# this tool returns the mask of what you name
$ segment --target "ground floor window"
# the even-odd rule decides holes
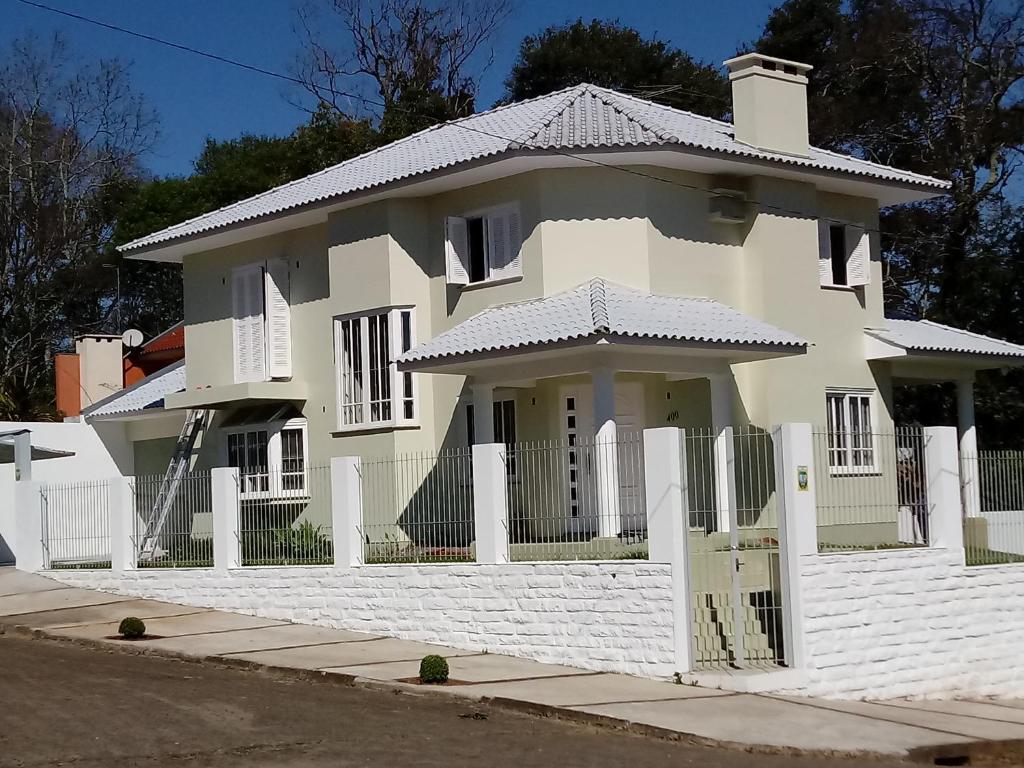
[[[870,390],[836,390],[827,390],[826,396],[829,470],[834,474],[847,473],[867,473],[876,471],[876,465],[873,426],[873,409],[874,392]]]
[[[492,406],[493,434],[495,443],[503,443],[507,449],[507,461],[506,466],[509,477],[515,478],[516,472],[516,464],[514,449],[517,440],[516,429],[516,404],[514,399],[495,400]],[[468,439],[467,443],[470,447],[476,443],[475,434],[475,409],[471,402],[466,407],[466,426]]]
[[[241,497],[248,498],[299,495],[306,492],[307,423],[290,404],[240,410],[228,417],[222,425],[225,436],[227,465],[239,469]]]

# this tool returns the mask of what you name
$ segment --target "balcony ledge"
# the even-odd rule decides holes
[[[165,408],[218,408],[274,401],[306,401],[308,394],[305,382],[291,381],[262,381],[215,385],[178,392],[165,397]]]

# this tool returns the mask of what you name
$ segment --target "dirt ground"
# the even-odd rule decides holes
[[[257,766],[425,766],[466,767],[587,766],[671,766],[795,768],[848,765],[845,761],[754,755],[732,750],[698,747],[531,716],[432,695],[417,696],[349,687],[328,681],[296,679],[264,673],[9,635],[0,635],[0,766]]]

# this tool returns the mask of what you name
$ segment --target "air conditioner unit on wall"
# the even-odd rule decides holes
[[[742,224],[747,220],[745,194],[739,190],[717,188],[712,190],[712,195],[709,200],[709,216],[712,222],[730,224]]]

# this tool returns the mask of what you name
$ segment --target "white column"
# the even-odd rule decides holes
[[[777,509],[779,530],[780,572],[785,658],[789,668],[802,668],[806,660],[804,646],[802,585],[800,571],[800,557],[817,554],[817,526],[814,484],[814,458],[811,424],[789,424],[777,425],[773,431]]]
[[[108,485],[111,556],[111,568],[115,573],[135,569],[138,548],[133,538],[135,531],[134,522],[135,518],[134,477],[118,477],[110,480]]]
[[[472,384],[472,400],[474,408],[474,443],[483,444],[494,442],[493,405],[494,386],[489,384]]]
[[[957,432],[953,427],[924,427],[924,453],[926,496],[929,511],[928,534],[928,544],[932,547],[961,550],[964,546],[959,463]]]
[[[357,457],[335,457],[331,459],[332,517],[332,534],[334,558],[334,567],[339,568],[347,568],[364,564],[364,556],[362,530],[363,520],[361,474],[361,459]]]
[[[969,517],[980,516],[980,499],[978,451],[976,431],[974,395],[974,379],[972,375],[957,380],[957,409],[960,458],[963,463],[963,486],[962,497],[965,514]]]
[[[16,434],[13,439],[14,447],[15,471],[15,481],[32,481],[31,432],[27,431]]]
[[[715,436],[713,449],[714,455],[716,505],[717,517],[717,531],[726,532],[731,531],[730,516],[731,497],[730,492],[732,472],[733,468],[729,466],[730,444],[732,440],[733,409],[732,374],[716,374],[709,377],[711,391],[712,423]]]
[[[507,563],[509,559],[509,550],[506,457],[506,445],[493,443],[477,444],[472,447],[473,479],[473,504],[475,524],[476,563]]]
[[[614,370],[602,367],[592,371],[594,425],[596,434],[594,452],[596,483],[596,498],[598,510],[598,535],[602,537],[617,537],[621,532],[618,468],[618,449],[616,417]]]
[[[32,572],[42,570],[44,566],[43,537],[43,516],[42,483],[27,480],[16,482],[14,488],[15,518],[15,543],[14,552],[17,569]]]
[[[214,545],[214,568],[221,571],[240,567],[239,514],[239,502],[240,490],[238,469],[233,467],[218,467],[211,470],[211,487]]]
[[[682,674],[693,670],[693,659],[687,543],[688,518],[684,444],[679,428],[644,429],[644,470],[649,558],[652,562],[670,563],[671,569],[673,603],[674,651],[676,671]]]

